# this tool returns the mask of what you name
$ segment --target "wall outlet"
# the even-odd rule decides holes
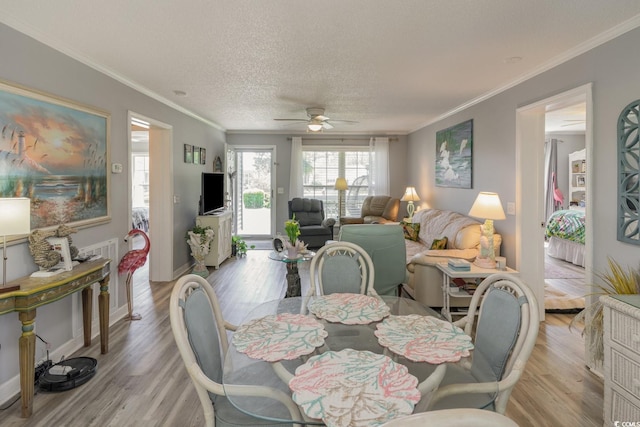
[[[123,171],[123,165],[118,163],[114,163],[110,166],[112,166],[112,173],[117,174],[122,173]]]
[[[515,215],[516,213],[516,207],[515,202],[508,202],[507,205],[507,214],[510,215]]]

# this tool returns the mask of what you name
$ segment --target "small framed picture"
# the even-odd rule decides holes
[[[61,258],[58,264],[53,268],[60,268],[66,271],[71,271],[73,268],[73,266],[70,254],[69,243],[67,238],[51,237],[46,239],[53,249],[60,254]]]
[[[200,147],[193,147],[193,163],[196,164],[200,164]]]
[[[187,163],[193,163],[193,146],[188,144],[184,144],[184,162]]]
[[[206,150],[205,148],[201,148],[200,151],[200,164],[205,165],[206,163]]]
[[[222,172],[222,162],[220,156],[216,156],[215,161],[214,159],[213,171],[216,172]]]

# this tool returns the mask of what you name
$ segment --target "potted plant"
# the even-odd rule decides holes
[[[198,225],[187,231],[185,238],[191,250],[191,254],[196,262],[196,264],[192,272],[203,277],[207,277],[209,273],[205,263],[205,256],[209,253],[211,242],[214,236],[214,230],[209,226],[204,227]]]
[[[608,258],[609,269],[604,273],[596,273],[596,276],[602,280],[603,284],[591,285],[595,290],[589,295],[594,295],[598,297],[573,318],[569,326],[570,328],[580,322],[584,322],[584,327],[582,335],[587,337],[589,345],[589,350],[594,360],[602,361],[604,358],[604,347],[603,306],[599,299],[599,296],[606,295],[615,295],[638,294],[640,290],[640,274],[631,268],[626,271],[615,260]]]
[[[298,254],[298,251],[303,251],[306,247],[302,241],[298,240],[298,236],[300,235],[299,223],[295,218],[295,213],[291,219],[285,221],[285,231],[287,235],[287,239],[284,243],[287,250],[287,254],[289,258],[296,258]]]
[[[242,257],[246,255],[248,249],[254,249],[256,245],[247,245],[246,241],[240,237],[236,235],[237,236],[232,236],[232,256]]]

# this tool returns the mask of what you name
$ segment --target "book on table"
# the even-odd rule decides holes
[[[449,259],[448,262],[448,267],[454,270],[459,271],[470,271],[471,265],[469,262],[463,259]]]

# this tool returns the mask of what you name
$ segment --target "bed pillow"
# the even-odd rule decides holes
[[[448,239],[446,236],[440,239],[434,239],[430,247],[431,250],[442,250],[446,249],[448,241]]]
[[[402,221],[401,224],[403,231],[405,239],[411,240],[414,241],[418,241],[419,239],[420,224],[418,223],[410,223]]]

